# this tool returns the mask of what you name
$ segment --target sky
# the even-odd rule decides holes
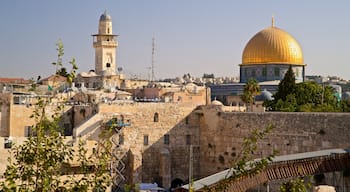
[[[0,4],[0,77],[14,77],[35,78],[39,75],[44,77],[54,73],[56,68],[50,63],[57,61],[56,41],[61,38],[65,50],[64,61],[65,67],[69,68],[68,62],[74,57],[79,68],[78,73],[94,69],[94,50],[92,46],[92,34],[97,34],[99,17],[106,11],[112,17],[113,25],[113,33],[118,35],[117,66],[123,68],[123,72],[129,77],[148,78],[150,73],[149,68],[152,64],[152,38],[155,37],[155,78],[160,79],[177,77],[189,72],[192,76],[201,77],[204,73],[227,77],[238,77],[243,49],[248,41],[259,31],[271,25],[271,16],[275,16],[275,25],[291,34],[301,45],[306,65],[306,75],[324,75],[337,76],[350,80],[350,54],[349,50],[350,40],[350,1],[346,0],[329,1],[323,0],[263,0],[121,0],[63,0],[57,1],[35,0],[3,0]]]

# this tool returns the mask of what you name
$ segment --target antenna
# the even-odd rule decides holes
[[[153,36],[152,41],[152,56],[151,71],[151,81],[153,82],[155,79],[154,69],[155,59],[155,39]]]

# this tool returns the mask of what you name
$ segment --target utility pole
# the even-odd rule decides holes
[[[193,185],[192,181],[193,177],[193,145],[190,145],[190,149],[189,164],[189,192],[195,191],[193,189],[192,183]]]

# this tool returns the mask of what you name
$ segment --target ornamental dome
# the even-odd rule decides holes
[[[100,17],[100,21],[111,21],[111,17],[108,13],[107,15],[107,11],[105,11],[104,14],[103,13]]]
[[[255,100],[258,101],[270,101],[274,99],[273,96],[273,94],[265,89],[262,91],[261,90],[261,94],[255,97]]]
[[[269,64],[277,64],[300,65],[305,65],[303,59],[303,55],[302,50],[299,44],[290,34],[283,30],[274,26],[274,22],[271,27],[264,29],[253,36],[249,41],[244,49],[242,57],[242,65]]]

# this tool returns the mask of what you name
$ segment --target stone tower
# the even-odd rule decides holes
[[[108,12],[106,12],[100,16],[98,34],[93,35],[93,46],[95,49],[95,70],[96,74],[104,76],[108,76],[115,75],[116,73],[116,52],[118,44],[117,40],[116,39],[117,35],[113,35],[112,30],[112,21],[111,16],[106,13]]]

